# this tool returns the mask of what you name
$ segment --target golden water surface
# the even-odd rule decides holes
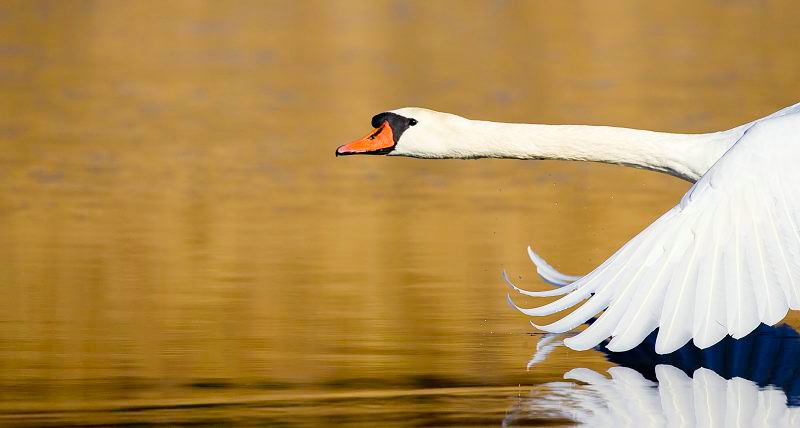
[[[222,423],[265,424],[499,425],[520,396],[578,366],[602,371],[611,366],[599,352],[556,349],[542,365],[524,369],[539,340],[525,318],[506,305],[502,269],[528,288],[544,289],[524,251],[529,243],[556,267],[570,274],[586,273],[678,200],[689,184],[668,176],[606,165],[502,160],[434,161],[379,157],[334,158],[335,147],[367,132],[372,114],[403,106],[422,106],[475,118],[513,122],[605,124],[680,132],[700,132],[730,128],[796,102],[800,97],[800,10],[794,2],[716,1],[649,2],[427,1],[7,1],[0,2],[0,424]],[[567,423],[543,417],[527,423]]]

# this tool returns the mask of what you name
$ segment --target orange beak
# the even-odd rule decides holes
[[[336,152],[336,156],[352,155],[357,154],[371,154],[375,155],[388,153],[394,148],[395,144],[392,128],[386,120],[380,126],[365,136],[348,144],[343,145],[337,148]]]

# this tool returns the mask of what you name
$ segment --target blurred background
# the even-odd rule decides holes
[[[557,268],[571,274],[585,274],[677,201],[690,184],[668,176],[607,165],[502,160],[436,161],[378,157],[334,158],[334,148],[368,132],[372,114],[404,106],[421,106],[474,118],[508,122],[601,124],[677,132],[725,130],[800,101],[800,9],[791,1],[568,2],[524,1],[155,1],[3,0],[0,13],[0,423],[24,425],[143,423],[271,423],[292,426],[381,420],[387,425],[498,424],[517,396],[578,366],[600,369],[611,365],[599,353],[556,349],[540,367],[524,369],[539,340],[525,318],[506,305],[502,269],[527,288],[544,289],[524,251],[529,243]]]

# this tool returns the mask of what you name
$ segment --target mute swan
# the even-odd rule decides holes
[[[707,348],[728,335],[740,339],[761,324],[774,325],[785,316],[789,308],[800,310],[800,194],[795,190],[800,182],[800,102],[766,117],[726,131],[703,134],[675,134],[604,126],[513,124],[480,121],[420,108],[404,108],[378,114],[371,121],[375,129],[361,139],[337,148],[336,155],[375,154],[424,158],[459,158],[565,159],[619,164],[661,172],[695,183],[677,204],[590,273],[580,278],[560,275],[541,260],[537,264],[559,288],[540,292],[517,291],[533,297],[564,296],[535,309],[517,309],[530,316],[547,316],[586,302],[554,323],[536,327],[547,332],[558,333],[572,330],[601,313],[595,322],[579,334],[564,340],[565,345],[578,351],[592,348],[611,337],[606,347],[614,352],[632,349],[658,327],[656,351],[661,354],[673,352],[691,340],[700,348]]]

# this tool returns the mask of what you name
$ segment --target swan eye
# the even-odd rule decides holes
[[[417,124],[419,122],[415,119],[411,118],[410,120],[409,118],[409,126],[413,126]]]

